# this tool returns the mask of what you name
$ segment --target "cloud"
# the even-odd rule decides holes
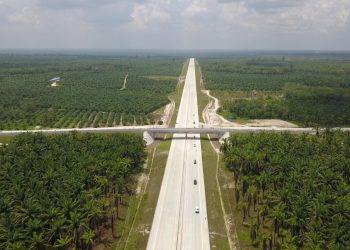
[[[57,10],[64,9],[89,9],[98,8],[102,6],[111,5],[116,3],[117,2],[124,2],[127,0],[121,0],[117,1],[111,0],[38,0],[37,4],[41,7],[51,9]]]
[[[196,1],[191,2],[185,10],[182,15],[183,16],[187,18],[190,18],[195,17],[201,14],[204,14],[208,12],[208,7],[209,7],[207,2],[203,1],[196,0]]]
[[[10,15],[9,15],[7,19],[10,24],[26,24],[39,25],[40,21],[40,16],[39,18],[38,10],[35,8],[28,7],[24,7],[19,11],[17,11]]]
[[[234,49],[247,48],[300,48],[350,48],[350,0],[0,0],[0,47],[25,46],[29,44],[36,46],[55,47],[82,47],[80,46],[127,48],[133,47],[138,48],[230,48]],[[48,36],[53,30],[58,35],[52,38]]]
[[[280,33],[291,32],[296,32],[298,33],[312,30],[313,31],[325,32],[335,28],[343,27],[348,24],[349,20],[350,6],[350,1],[346,0],[307,0],[293,1],[267,0],[265,5],[261,0],[234,1],[220,0],[221,4],[224,5],[221,9],[222,17],[229,27],[231,23],[233,27],[237,26],[254,28],[264,30],[273,30]]]
[[[141,4],[138,3],[134,4],[134,7],[132,12],[130,15],[132,19],[132,25],[133,25],[138,28],[143,29],[144,29],[153,25],[160,25],[167,22],[171,20],[171,16],[169,12],[162,7],[162,5],[156,2],[149,2]]]
[[[302,5],[303,3],[307,1],[308,0],[219,0],[219,3],[240,3],[244,4],[247,8],[257,11],[264,12],[272,12],[293,7]]]

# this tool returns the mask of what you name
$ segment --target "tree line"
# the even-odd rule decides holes
[[[331,57],[324,54],[324,58],[318,58],[302,56],[257,56],[251,57],[247,56],[223,58],[203,58],[200,61],[204,75],[204,81],[208,89],[215,90],[237,90],[250,91],[254,90],[271,91],[281,90],[287,84],[296,84],[310,86],[317,86],[343,88],[350,88],[350,59],[348,56],[343,60],[341,56],[335,57]]]

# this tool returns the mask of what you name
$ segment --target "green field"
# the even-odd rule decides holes
[[[215,56],[199,59],[203,71],[205,87],[211,90],[221,101],[223,107],[218,111],[228,119],[281,119],[297,123],[303,126],[350,126],[350,54],[318,54],[312,53],[296,54],[277,54],[257,53],[252,55],[242,54],[223,56],[216,58]]]
[[[164,56],[143,56],[137,57],[114,55],[80,55],[58,54],[0,54],[0,121],[0,129],[20,129],[40,127],[97,127],[138,124],[151,124],[156,122],[155,118],[151,113],[169,102],[168,95],[174,90],[177,83],[177,77],[180,75],[184,58],[175,58]],[[62,77],[58,87],[51,87],[49,80],[54,77]],[[126,88],[122,90],[124,79],[128,73]]]

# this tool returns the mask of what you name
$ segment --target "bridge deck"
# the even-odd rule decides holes
[[[246,126],[236,127],[210,127],[188,128],[171,127],[155,126],[127,126],[123,127],[114,127],[92,128],[78,128],[56,129],[25,130],[14,130],[0,131],[0,136],[15,136],[19,134],[29,132],[33,133],[56,134],[61,134],[73,132],[90,133],[140,133],[147,132],[151,134],[213,134],[236,133],[248,133],[271,132],[279,132],[302,133],[316,133],[317,130],[313,128],[291,128],[269,127],[250,127]],[[334,130],[350,131],[350,128],[331,128]],[[326,130],[323,128],[318,130],[321,131]]]

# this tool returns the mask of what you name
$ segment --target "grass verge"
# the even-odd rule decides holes
[[[203,118],[202,113],[204,109],[210,100],[210,98],[202,92],[203,87],[202,84],[202,73],[199,65],[196,61],[195,68],[196,66],[196,76],[197,94],[198,109],[199,115],[199,121],[203,123],[204,122]]]
[[[242,212],[237,205],[235,201],[234,194],[234,188],[235,186],[233,173],[227,169],[223,161],[220,159],[219,163],[218,176],[219,183],[221,188],[221,192],[223,200],[224,206],[229,223],[230,227],[230,232],[237,232],[237,240],[236,245],[238,249],[258,249],[253,246],[250,237],[250,231],[249,227],[243,224],[242,221],[243,216]]]
[[[175,108],[172,117],[171,116],[170,127],[171,127],[175,126],[180,104],[183,90],[184,86],[183,82],[182,82],[178,84],[175,92],[172,93],[169,97],[169,99],[173,100],[175,103]]]
[[[209,226],[210,243],[211,249],[230,249],[229,242],[226,234],[224,217],[221,206],[219,192],[217,188],[216,180],[216,176],[217,154],[212,147],[210,142],[207,136],[203,136],[201,142],[202,148],[203,170],[204,171],[205,189],[206,197],[208,222]]]
[[[150,148],[148,154],[149,159],[145,173],[149,177],[147,186],[143,185],[141,192],[133,197],[129,202],[128,209],[125,216],[125,222],[122,229],[126,232],[122,234],[122,236],[118,241],[115,249],[145,249],[146,247],[151,227],[161,185],[169,151],[171,140],[168,140],[161,142],[154,148]],[[153,156],[153,150],[155,151]]]
[[[12,136],[0,136],[0,143],[5,144],[9,143],[13,138]]]
[[[175,126],[180,104],[184,86],[184,83],[187,72],[189,61],[190,60],[186,60],[183,65],[182,72],[180,76],[179,84],[177,85],[176,89],[169,97],[169,99],[175,102],[175,107],[170,123],[170,127],[171,127]]]

